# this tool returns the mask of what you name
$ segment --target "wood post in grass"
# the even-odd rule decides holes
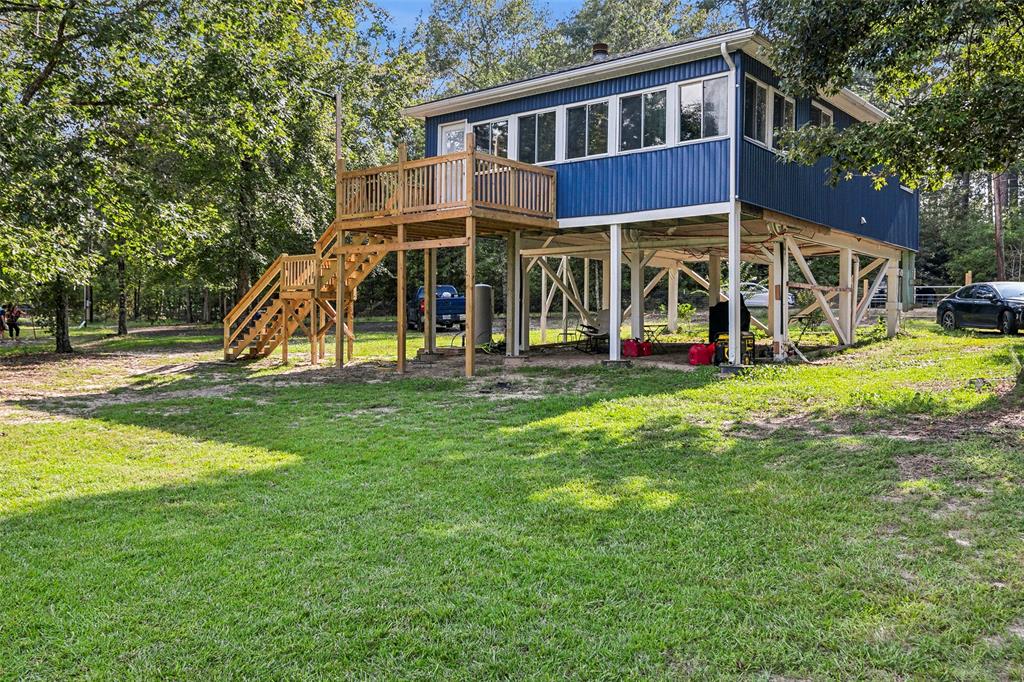
[[[467,240],[466,251],[465,288],[465,372],[467,377],[473,376],[475,368],[475,263],[476,229],[475,218],[471,216],[466,219],[466,236]]]
[[[406,333],[407,327],[405,294],[406,286],[406,253],[405,249],[399,249],[396,254],[397,260],[396,268],[397,272],[396,296],[397,312],[397,362],[396,366],[397,372],[401,374],[406,371]],[[405,242],[405,227],[402,223],[397,228],[397,239],[399,246]]]

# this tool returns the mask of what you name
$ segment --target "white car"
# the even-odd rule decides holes
[[[767,287],[757,282],[742,282],[740,286],[740,291],[745,303],[748,308],[767,308],[769,299],[769,291]],[[793,293],[789,291],[788,298],[788,305],[791,306],[795,305],[795,297]]]

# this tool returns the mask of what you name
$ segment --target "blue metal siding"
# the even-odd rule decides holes
[[[568,218],[618,214],[728,201],[728,140],[683,145],[655,151],[634,153],[554,165],[557,172],[557,218]]]
[[[891,178],[882,190],[874,190],[871,178],[859,177],[842,181],[835,187],[829,186],[826,181],[829,159],[823,159],[811,167],[781,162],[774,152],[744,139],[738,146],[739,196],[742,201],[848,232],[915,249],[919,247],[919,202],[917,194],[903,191],[895,178]],[[740,79],[747,73],[771,85],[777,85],[778,80],[768,67],[748,56],[742,54],[738,61]],[[854,123],[854,118],[830,104],[822,103],[833,112],[835,126],[843,129]],[[796,117],[798,127],[809,121],[811,104],[808,98],[796,102]],[[742,112],[744,90],[740,87],[738,111]]]
[[[439,124],[466,119],[470,122],[485,120],[610,96],[724,72],[728,69],[722,57],[713,57],[645,72],[554,91],[447,114],[426,119],[426,156],[437,155],[437,132]]]

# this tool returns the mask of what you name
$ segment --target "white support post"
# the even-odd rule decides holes
[[[644,297],[643,292],[645,282],[644,277],[643,255],[638,241],[634,247],[632,257],[630,261],[631,303],[631,310],[630,321],[632,338],[643,338]]]
[[[777,277],[776,273],[777,267],[776,260],[773,252],[769,251],[765,254],[769,257],[768,270],[768,304],[766,312],[766,325],[769,331],[772,335],[775,328],[776,304],[776,289]]]
[[[855,294],[855,283],[852,278],[853,272],[853,261],[851,248],[839,248],[839,255],[839,312],[839,323],[848,345],[853,343],[853,326],[854,312],[853,301]]]
[[[718,304],[721,300],[721,260],[718,256],[710,255],[708,265],[708,302],[709,308]]]
[[[522,302],[520,349],[521,354],[529,351],[530,345],[531,315],[531,290],[529,272],[529,267],[525,260],[520,257],[520,259]]]
[[[788,287],[789,275],[789,260],[786,245],[778,241],[773,244],[773,261],[774,265],[772,287],[775,291],[775,311],[772,330],[773,346],[773,356],[776,361],[784,361],[787,357],[789,317],[789,291]]]
[[[617,361],[621,360],[621,324],[622,320],[621,277],[622,235],[621,224],[611,224],[610,229],[610,254],[608,270],[609,290],[609,361]]]
[[[887,263],[886,270],[887,300],[886,298],[886,322],[887,336],[891,338],[895,336],[899,330],[899,303],[900,285],[899,281],[900,267],[898,258],[890,258]]]
[[[727,360],[728,364],[735,366],[740,365],[742,345],[741,340],[741,304],[740,283],[741,242],[740,209],[739,202],[733,200],[729,214],[728,237],[729,314],[729,356]]]
[[[678,310],[679,306],[678,295],[679,273],[678,265],[674,265],[669,268],[667,313],[668,317],[667,324],[668,331],[675,333],[678,329]]]
[[[522,346],[523,305],[522,300],[523,285],[522,281],[523,267],[520,253],[521,249],[521,231],[515,231],[512,236],[513,244],[512,252],[513,258],[512,266],[513,276],[512,286],[513,290],[512,306],[509,311],[509,315],[513,318],[512,334],[513,338],[512,356],[519,357]]]
[[[861,276],[860,263],[860,259],[856,254],[852,258],[851,291],[851,301],[850,305],[851,311],[850,319],[851,323],[849,339],[851,345],[856,342],[857,329],[858,289]]]
[[[516,336],[515,331],[515,324],[517,305],[515,294],[516,269],[517,267],[515,247],[515,233],[509,232],[506,237],[505,320],[505,334],[506,356],[510,357],[515,355]]]

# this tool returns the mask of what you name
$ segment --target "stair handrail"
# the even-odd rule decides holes
[[[229,319],[238,316],[240,310],[248,306],[257,295],[257,292],[262,290],[278,272],[283,259],[288,254],[281,254],[272,263],[259,279],[225,316],[223,321],[227,323]]]

